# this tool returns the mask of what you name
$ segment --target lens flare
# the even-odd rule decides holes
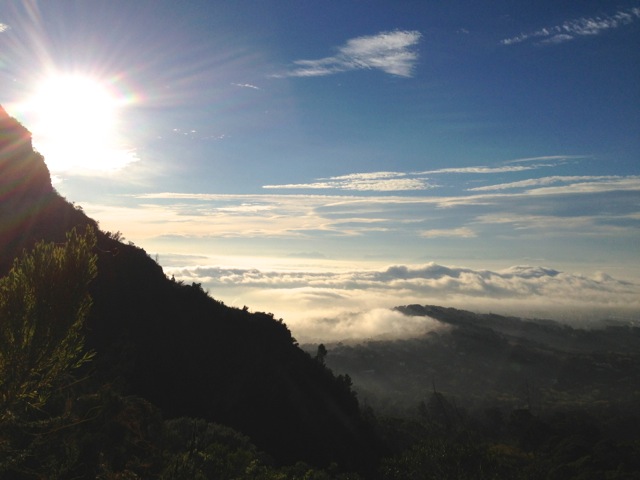
[[[50,170],[54,173],[64,172],[83,174],[118,170],[136,160],[135,152],[126,146],[120,137],[118,120],[121,109],[130,102],[130,98],[120,94],[109,82],[102,82],[92,77],[76,74],[58,74],[49,76],[38,84],[33,93],[23,105],[24,116],[27,117],[32,130],[34,146],[43,154]]]

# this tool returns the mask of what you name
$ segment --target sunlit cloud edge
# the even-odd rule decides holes
[[[325,76],[348,71],[368,69],[378,69],[395,76],[404,77],[411,77],[419,55],[412,49],[419,41],[422,35],[417,31],[394,30],[381,32],[375,35],[356,37],[349,40],[337,49],[337,55],[314,60],[296,60],[289,70],[273,75],[274,78],[297,77],[312,77]]]

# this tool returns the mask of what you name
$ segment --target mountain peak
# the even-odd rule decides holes
[[[42,156],[33,149],[31,132],[8,114],[0,104],[0,180],[0,198],[3,202],[17,197],[21,198],[28,197],[40,197],[45,194],[52,192],[53,188],[49,171]]]
[[[74,209],[64,207],[62,198],[53,190],[50,174],[42,155],[33,149],[31,132],[19,122],[8,114],[4,108],[0,105],[0,226],[0,276],[6,273],[17,255],[25,248],[31,248],[35,242],[46,237],[53,223],[71,228],[71,221],[67,221],[75,212],[65,215],[63,220],[56,213],[61,209],[67,211]],[[64,240],[64,231],[55,240]]]

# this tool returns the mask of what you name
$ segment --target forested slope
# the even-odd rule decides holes
[[[120,394],[139,395],[159,407],[166,418],[185,416],[201,418],[230,426],[249,436],[256,445],[282,463],[301,460],[319,465],[335,462],[347,468],[360,468],[370,463],[377,451],[360,416],[358,403],[346,377],[336,377],[323,365],[300,349],[285,324],[268,313],[255,313],[228,307],[212,298],[197,284],[186,285],[167,279],[161,268],[141,248],[120,241],[120,235],[98,231],[96,248],[98,275],[89,288],[94,303],[85,325],[86,346],[97,353],[89,368],[92,380],[117,389]],[[0,276],[7,274],[15,257],[40,241],[63,242],[68,231],[75,227],[99,226],[77,207],[69,203],[52,188],[50,177],[42,156],[33,150],[29,132],[0,108]]]

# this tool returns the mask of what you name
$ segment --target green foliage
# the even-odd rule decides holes
[[[67,235],[67,241],[61,245],[41,242],[36,245],[33,251],[16,260],[9,274],[0,280],[0,421],[10,420],[43,406],[54,388],[64,382],[64,375],[87,361],[91,355],[84,352],[84,342],[81,329],[91,306],[88,285],[96,274],[96,260],[92,250],[96,243],[95,231],[88,227],[82,236],[74,230]]]
[[[212,478],[225,479],[238,478],[257,458],[256,448],[250,443],[248,439],[230,428],[196,419],[180,418],[165,422],[165,468],[160,478],[175,479],[203,479]]]
[[[482,448],[469,442],[454,442],[438,438],[425,440],[415,445],[410,449],[395,457],[384,462],[381,469],[384,480],[433,479],[485,479],[494,478],[493,466]]]
[[[634,479],[640,478],[640,445],[637,441],[637,428],[640,420],[636,415],[613,418],[603,415],[597,417],[581,411],[558,411],[548,416],[539,416],[522,409],[515,410],[497,422],[493,412],[491,426],[503,422],[505,428],[486,429],[477,418],[469,417],[466,421],[451,428],[442,428],[442,424],[429,420],[430,407],[423,402],[419,410],[420,418],[413,422],[407,418],[403,423],[396,422],[384,434],[387,442],[395,448],[394,455],[382,460],[379,471],[380,478],[387,480],[412,479],[507,479],[511,480],[539,478],[549,480],[625,478]],[[617,422],[624,422],[633,430],[629,439],[625,440],[624,430],[617,426]],[[448,400],[442,395],[435,403],[449,404]]]
[[[273,466],[269,457],[259,451],[247,438],[231,428],[197,419],[183,417],[165,422],[165,429],[163,445],[163,470],[159,478],[175,480],[183,479],[193,480],[197,479],[240,480],[359,480],[359,475],[339,472],[334,464],[326,470],[314,468],[303,462],[298,462],[294,465],[282,467]]]

